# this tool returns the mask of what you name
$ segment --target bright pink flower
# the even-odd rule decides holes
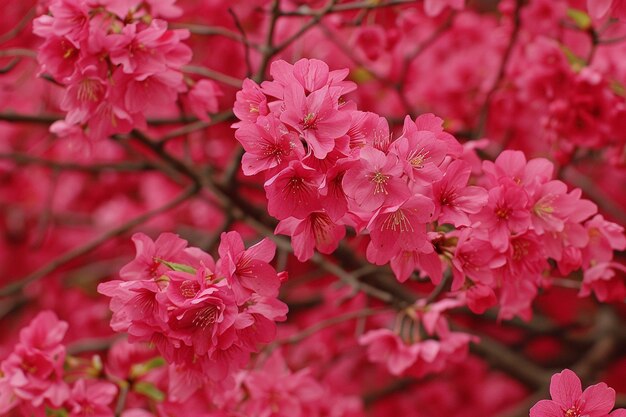
[[[385,118],[382,118],[375,113],[355,110],[355,111],[350,112],[351,118],[351,123],[350,127],[346,133],[350,140],[349,144],[351,149],[364,147],[368,143],[380,150],[375,144],[376,140],[376,129],[379,124],[387,126],[387,133],[388,133],[388,124]],[[386,141],[389,141],[387,134]]]
[[[269,263],[275,257],[276,245],[267,237],[246,250],[241,236],[236,232],[221,233],[221,240],[218,250],[220,257],[216,269],[220,275],[226,278],[236,297],[238,305],[244,304],[253,292],[262,296],[277,297],[280,281],[275,270]]]
[[[399,375],[414,364],[419,353],[419,344],[412,344],[408,345],[395,333],[388,329],[382,329],[372,330],[366,333],[359,338],[359,344],[367,347],[367,354],[370,361],[386,365],[387,369],[394,375]]]
[[[108,382],[90,381],[83,379],[79,379],[73,386],[69,402],[71,406],[69,417],[114,417],[114,412],[110,405],[113,401],[118,391],[116,385]]]
[[[215,264],[212,259],[208,254],[202,254],[196,249],[187,247],[188,243],[177,235],[172,233],[161,233],[156,240],[152,241],[149,237],[142,233],[135,233],[132,237],[136,250],[136,255],[135,259],[123,267],[120,271],[120,278],[127,280],[156,279],[171,269],[161,261],[185,264],[190,264],[197,267],[201,262],[205,265],[211,267]]]
[[[189,37],[189,32],[182,30],[167,30],[167,22],[155,18],[148,27],[142,28],[136,23],[131,23],[124,26],[120,34],[111,35],[110,56],[112,64],[121,65],[125,74],[148,75],[164,72],[168,68],[179,68],[191,60],[191,50],[179,41]]]
[[[506,179],[503,184],[489,190],[489,199],[487,204],[479,213],[472,216],[472,220],[480,222],[480,227],[488,230],[493,247],[501,252],[506,251],[509,245],[509,237],[513,234],[521,233],[527,230],[530,226],[530,213],[527,207],[528,201],[528,196],[524,189]]]
[[[252,294],[239,314],[235,323],[235,327],[237,331],[238,343],[246,349],[253,352],[257,351],[259,346],[271,342],[276,337],[276,322],[281,322],[286,320],[288,311],[287,305],[281,301],[275,298],[261,296],[257,294]]]
[[[463,145],[461,145],[454,136],[444,131],[443,126],[443,119],[440,118],[431,113],[426,113],[418,116],[412,124],[407,117],[405,119],[402,134],[404,136],[410,137],[415,135],[419,132],[430,132],[434,134],[438,141],[446,144],[447,148],[446,152],[450,157],[459,158],[464,152]]]
[[[580,199],[580,190],[567,193],[567,185],[562,182],[557,180],[553,180],[540,185],[536,190],[532,198],[534,202],[531,202],[532,225],[535,232],[541,234],[548,232],[562,232],[565,226],[565,221],[571,217],[573,221],[580,222],[586,219],[597,212],[597,206],[589,200]]]
[[[466,300],[468,308],[475,314],[482,314],[489,308],[495,306],[497,303],[497,299],[492,287],[478,283],[469,287],[466,292]]]
[[[59,320],[52,311],[44,311],[35,317],[28,326],[20,330],[20,339],[13,352],[7,359],[0,364],[1,375],[0,382],[0,410],[8,410],[17,405],[20,400],[34,407],[39,407],[44,403],[57,407],[61,406],[70,396],[69,388],[63,379],[63,369],[66,352],[65,346],[61,344],[68,327],[67,323]]]
[[[415,123],[407,116],[404,123],[403,134],[390,145],[390,152],[398,156],[404,167],[404,171],[411,180],[423,185],[428,185],[442,178],[442,170],[440,166],[446,154],[448,148],[445,142],[439,140],[434,132],[426,130],[415,130]]]
[[[600,302],[623,301],[626,297],[626,286],[624,283],[624,275],[626,272],[626,266],[615,262],[601,262],[583,271],[583,280],[579,296],[584,297],[589,296],[592,291]]]
[[[434,205],[430,199],[420,195],[415,195],[401,205],[379,210],[369,223],[368,227],[372,239],[367,248],[367,258],[370,262],[380,265],[387,263],[390,259],[404,251],[418,251],[424,253],[433,252],[433,247],[428,238],[426,231],[426,224],[432,220]]]
[[[412,251],[402,251],[390,260],[390,266],[396,278],[400,282],[405,282],[415,270],[419,270],[423,276],[427,276],[433,283],[439,283],[442,277],[443,271],[443,264],[437,252],[426,253],[416,250]]]
[[[233,294],[223,284],[203,287],[195,295],[191,292],[183,304],[179,305],[169,313],[168,325],[172,331],[167,334],[174,339],[182,341],[184,345],[192,347],[191,352],[184,348],[177,351],[174,360],[167,358],[176,363],[183,363],[192,364],[196,356],[201,357],[212,353],[217,348],[228,348],[234,340],[232,327],[236,319],[237,308]]]
[[[355,165],[357,161],[351,158],[344,158],[338,160],[328,169],[319,189],[320,199],[323,207],[331,219],[337,221],[343,217],[348,211],[348,201],[343,186],[343,179],[348,169]]]
[[[259,116],[255,123],[247,123],[240,126],[235,133],[235,137],[242,145],[246,152],[242,158],[242,169],[245,175],[251,175],[274,168],[283,168],[293,159],[301,159],[304,155],[304,150],[301,141],[295,133],[288,130],[284,124],[274,115],[268,116]]]
[[[275,233],[284,234],[291,236],[291,241],[295,256],[302,262],[312,258],[315,248],[320,252],[326,254],[332,253],[337,247],[339,243],[345,236],[345,227],[334,223],[326,213],[322,212],[313,212],[302,220],[291,217],[280,221],[276,228]]]
[[[337,100],[331,95],[328,87],[317,90],[306,96],[303,89],[299,86],[288,89],[285,95],[285,111],[281,114],[280,119],[298,131],[302,136],[316,158],[323,159],[335,146],[335,141],[346,134],[350,125],[351,118],[348,112],[339,111]]]
[[[243,122],[234,123],[232,127],[241,127],[245,122],[254,124],[259,116],[266,116],[269,112],[267,104],[267,98],[258,85],[253,81],[247,78],[243,82],[242,89],[236,93],[236,100],[233,106],[233,109],[235,116]]]
[[[70,77],[74,72],[77,67],[80,51],[70,40],[65,37],[47,36],[45,41],[40,47],[38,55],[38,59],[42,66],[42,70],[49,72],[55,80],[61,81]]]
[[[302,219],[312,212],[321,209],[321,205],[317,197],[320,180],[320,173],[303,165],[300,161],[294,160],[289,163],[289,165],[265,183],[266,194],[268,201],[268,211],[270,215],[280,220],[290,217],[294,217]]]
[[[163,103],[172,103],[176,101],[179,92],[185,92],[186,88],[183,82],[183,76],[181,72],[167,68],[157,73],[148,75],[143,74],[131,77],[125,76],[121,71],[117,71],[118,77],[117,85],[125,90],[124,99],[124,108],[132,114],[159,110],[163,105]]]
[[[77,67],[73,75],[67,79],[69,85],[61,103],[61,108],[68,112],[66,118],[67,122],[74,124],[82,124],[88,121],[96,111],[101,102],[105,99],[108,87],[106,80],[106,71],[103,72],[100,66],[89,63]]]
[[[530,409],[530,417],[603,417],[607,416],[613,407],[615,402],[615,391],[604,383],[600,383],[589,387],[582,391],[581,382],[574,372],[568,369],[564,369],[561,373],[554,374],[551,379],[550,390],[552,400],[541,400]]]
[[[357,210],[371,213],[382,206],[387,207],[399,204],[409,198],[410,192],[405,179],[401,178],[402,167],[399,163],[397,156],[392,154],[386,155],[379,150],[371,147],[361,149],[359,162],[347,170],[343,178],[343,188],[349,199],[350,206],[355,205]]]
[[[445,168],[443,179],[432,184],[433,196],[433,200],[435,204],[435,216],[439,223],[448,223],[457,227],[470,225],[470,220],[468,214],[477,214],[487,204],[488,198],[487,191],[481,187],[467,185],[471,172],[471,166],[467,163],[460,160],[456,160],[451,163]]]
[[[323,391],[320,386],[313,378],[307,368],[297,372],[291,372],[287,367],[279,351],[275,351],[264,363],[261,369],[254,370],[244,374],[242,382],[250,396],[245,405],[245,415],[275,417],[306,417],[317,414],[314,410],[318,409],[318,404],[323,401]]]
[[[613,250],[626,250],[626,237],[624,234],[624,228],[618,224],[607,221],[602,215],[597,215],[588,221],[584,225],[587,230],[589,238],[589,242],[583,251],[583,261],[585,265],[590,265],[595,263],[611,261],[613,258]]]
[[[330,71],[328,66],[325,62],[315,59],[309,59],[303,58],[292,65],[283,60],[274,61],[271,65],[270,70],[270,74],[273,80],[263,82],[262,87],[264,93],[273,97],[280,99],[284,99],[290,87],[292,86],[300,87],[306,95],[319,90],[327,86],[329,87],[335,101],[342,95],[346,94],[356,89],[355,83],[348,81],[344,81],[350,71],[346,69]]]
[[[493,248],[490,242],[485,239],[471,237],[473,233],[472,229],[465,229],[459,234],[456,248],[452,262],[452,268],[453,278],[452,289],[458,289],[464,284],[466,276],[473,281],[488,285],[492,285],[495,281],[494,274],[494,270],[504,265],[506,261],[505,257],[495,250]]]
[[[193,114],[197,116],[201,120],[206,121],[210,121],[209,114],[218,112],[218,97],[222,96],[223,94],[217,83],[211,80],[203,79],[194,84],[187,96],[187,102],[189,107]]]
[[[553,178],[554,168],[553,163],[544,158],[535,158],[528,161],[522,151],[506,150],[499,154],[494,162],[488,161],[483,161],[483,170],[487,179],[492,186],[505,182],[503,179],[509,179],[513,183],[525,188],[530,192],[536,184],[542,184],[549,181]]]

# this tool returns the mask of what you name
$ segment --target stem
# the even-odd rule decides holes
[[[11,283],[0,289],[0,297],[6,297],[20,292],[28,285],[50,274],[71,261],[92,251],[99,247],[114,237],[121,235],[131,230],[135,227],[149,220],[157,215],[168,211],[195,195],[200,189],[196,186],[191,186],[177,197],[166,204],[134,218],[120,226],[102,234],[89,242],[65,253],[32,273],[21,279]]]

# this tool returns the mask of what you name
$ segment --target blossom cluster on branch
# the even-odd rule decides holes
[[[179,0],[27,0],[6,3],[0,16],[0,331],[0,414],[10,417],[363,417],[405,416],[410,417],[625,417],[626,223],[626,1],[618,0],[253,0],[244,2]]]

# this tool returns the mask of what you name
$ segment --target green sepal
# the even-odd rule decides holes
[[[590,17],[587,13],[582,10],[577,9],[573,8],[568,8],[566,13],[569,18],[573,21],[578,28],[585,31],[589,29],[592,25],[592,21]]]
[[[184,272],[192,274],[196,274],[196,269],[190,266],[182,264],[171,262],[161,259],[155,259],[159,262],[168,267],[172,270],[175,271]]]
[[[136,364],[131,367],[130,374],[130,379],[135,379],[144,375],[150,371],[166,364],[164,358],[159,356],[142,363]]]
[[[149,382],[143,381],[138,381],[133,386],[133,391],[140,394],[144,395],[149,398],[153,400],[158,402],[162,402],[165,398],[165,394],[161,391],[153,384]]]

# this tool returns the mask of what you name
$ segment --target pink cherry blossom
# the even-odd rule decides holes
[[[595,417],[600,417],[605,416],[610,412],[614,405],[615,401],[615,391],[603,383],[596,384],[586,388],[583,393],[580,380],[570,369],[566,369],[559,373],[553,375],[551,379],[550,390],[552,400],[542,400],[532,407],[530,411],[530,417],[580,417],[584,416]]]
[[[392,206],[403,202],[411,195],[405,181],[400,176],[402,172],[402,167],[399,163],[397,156],[391,154],[387,155],[375,148],[365,147],[360,152],[360,162],[347,170],[343,178],[343,188],[351,203],[355,205],[360,210],[370,212],[379,208]]]
[[[286,109],[279,119],[298,131],[310,148],[315,157],[322,159],[335,148],[335,141],[346,134],[350,125],[350,114],[339,110],[336,100],[331,94],[329,87],[326,86],[306,96],[302,88],[294,87],[287,91],[285,95],[285,103]]]
[[[290,160],[303,158],[304,154],[304,150],[300,141],[296,134],[290,131],[273,115],[269,116],[259,116],[255,124],[250,123],[242,126],[236,131],[235,136],[237,140],[241,143],[246,152],[243,156],[242,161],[242,168],[245,175],[253,175],[259,172],[266,171],[275,168],[285,167]]]

